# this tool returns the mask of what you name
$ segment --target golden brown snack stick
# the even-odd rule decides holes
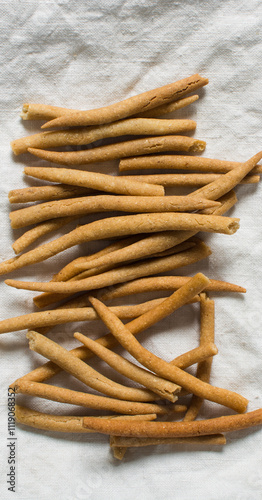
[[[173,112],[177,110],[187,106],[199,99],[199,95],[191,95],[193,96],[186,97],[170,103],[159,106],[149,111],[142,112],[136,115],[138,117],[156,117]]]
[[[24,173],[33,177],[53,182],[61,182],[67,184],[99,190],[118,194],[144,196],[160,196],[164,195],[164,187],[130,180],[126,181],[116,176],[94,172],[85,171],[61,168],[53,167],[25,167]]]
[[[232,170],[226,173],[223,177],[218,179],[210,184],[203,187],[194,192],[194,196],[204,196],[208,198],[216,200],[227,193],[235,187],[256,165],[260,161],[262,157],[262,151],[261,151],[255,155],[245,162],[241,164]]]
[[[59,432],[87,433],[92,431],[87,429],[83,427],[83,416],[65,416],[49,414],[30,409],[30,408],[15,404],[15,414],[16,422],[28,426],[44,430]],[[152,420],[157,417],[153,414],[151,415],[145,415],[139,416],[141,418],[144,420]],[[132,417],[130,416],[109,416],[108,419],[115,418],[133,418],[138,417],[138,415]]]
[[[152,401],[152,392],[146,389],[144,389],[129,387],[117,383],[102,375],[80,359],[78,359],[63,347],[53,341],[34,331],[29,331],[27,334],[30,349],[46,357],[50,360],[53,361],[76,378],[88,386],[111,397],[124,400],[141,402]]]
[[[217,179],[222,174],[210,173],[180,173],[176,174],[165,174],[135,175],[125,176],[121,175],[121,178],[127,180],[131,178],[139,182],[144,182],[161,185],[165,187],[171,186],[186,187],[197,187],[204,186],[212,182]],[[259,175],[246,175],[240,184],[246,184],[257,183],[261,180]]]
[[[90,149],[67,152],[61,152],[38,149],[29,147],[28,152],[39,158],[63,165],[82,165],[104,161],[109,161],[136,155],[150,154],[169,151],[180,151],[194,153],[198,153],[204,151],[206,145],[205,141],[181,135],[166,135],[162,136],[133,139],[108,145],[98,146]]]
[[[132,170],[151,169],[171,169],[186,170],[209,173],[210,172],[223,174],[241,165],[241,162],[216,159],[199,156],[175,155],[149,155],[147,156],[142,156],[124,159],[120,160],[119,165],[119,170],[120,172]],[[261,173],[261,166],[255,166],[251,173]]]
[[[219,202],[186,196],[127,196],[105,195],[90,196],[70,199],[51,201],[16,210],[10,212],[11,227],[15,229],[61,217],[70,217],[83,216],[91,213],[116,212],[154,213],[163,212],[185,212],[199,210],[220,205]]]
[[[33,186],[20,189],[15,189],[10,191],[8,195],[9,201],[11,203],[27,203],[37,201],[48,201],[52,200],[68,198],[78,196],[83,196],[92,195],[95,193],[93,189],[83,188],[76,186],[72,186],[65,184],[56,184],[58,185],[53,185]]]
[[[80,111],[79,109],[73,109],[65,108],[49,105],[33,103],[25,103],[23,106],[21,116],[23,120],[48,120],[56,118],[63,115]],[[151,111],[148,111],[137,114],[138,117],[155,117],[175,111],[188,105],[196,101],[200,97],[197,95],[193,95],[188,97],[180,99],[174,102],[170,102],[169,104],[165,104],[152,109]]]
[[[77,112],[76,114],[71,113],[67,116],[61,117],[45,124],[42,128],[61,126],[93,125],[112,122],[139,113],[150,110],[167,103],[175,101],[196,90],[204,86],[208,83],[208,79],[196,74],[189,77],[167,85],[151,90],[142,93],[131,97],[119,102],[100,108]]]
[[[190,249],[180,253],[169,256],[152,259],[148,261],[144,261],[119,267],[95,276],[90,277],[79,281],[57,282],[27,282],[9,279],[5,281],[7,285],[19,288],[31,290],[70,294],[88,290],[92,290],[96,288],[101,288],[137,278],[171,270],[191,264],[205,258],[211,254],[211,250],[202,242]]]
[[[26,153],[29,147],[41,149],[46,149],[64,146],[75,146],[86,145],[101,139],[118,137],[128,135],[148,135],[155,136],[157,135],[182,134],[196,129],[196,122],[188,119],[176,119],[170,120],[166,119],[144,118],[131,118],[114,122],[96,127],[85,127],[55,131],[43,132],[18,139],[11,142],[11,148],[16,155]]]
[[[144,423],[140,422],[133,423],[115,422],[107,420],[100,421],[94,417],[84,417],[83,424],[89,428],[107,434],[120,435],[134,437],[150,437],[155,438],[170,437],[181,437],[205,435],[236,431],[254,426],[262,425],[262,409],[258,409],[244,414],[237,414],[189,422],[148,422]]]
[[[79,227],[64,235],[52,241],[42,245],[37,248],[12,259],[5,261],[0,264],[0,274],[4,274],[31,264],[41,262],[67,249],[85,242],[116,237],[122,237],[128,235],[146,233],[153,233],[161,231],[178,231],[178,239],[177,244],[186,240],[200,230],[213,233],[233,234],[239,229],[239,219],[214,215],[209,215],[194,213],[165,213],[139,214],[101,219]],[[52,287],[44,291],[53,291]]]
[[[204,345],[210,342],[214,342],[215,336],[214,329],[215,331],[215,306],[214,301],[209,299],[204,293],[200,293],[200,345]],[[209,382],[213,358],[211,357],[206,359],[199,363],[197,368],[196,377],[205,382]],[[202,405],[203,399],[195,395],[193,395],[188,409],[184,418],[185,421],[190,421],[194,420],[197,416]]]
[[[12,384],[11,389],[14,389],[16,394],[23,394],[42,398],[62,403],[77,405],[99,410],[113,411],[117,413],[121,413],[133,415],[140,414],[166,414],[175,411],[176,407],[173,405],[160,405],[152,403],[140,403],[132,401],[126,401],[77,391],[52,385],[29,381],[20,380]],[[179,411],[180,405],[176,405]]]
[[[188,391],[199,396],[209,400],[226,406],[240,413],[245,412],[248,403],[247,399],[240,395],[232,391],[213,386],[196,378],[174,365],[171,365],[150,352],[141,345],[118,318],[102,303],[93,297],[90,301],[112,333],[126,350],[145,367],[163,377],[173,381]],[[161,305],[161,310],[164,315],[168,314],[165,309],[165,304],[168,300],[167,298]],[[154,316],[154,310],[149,312]],[[149,318],[149,325],[152,320]],[[156,309],[160,309],[158,305]]]
[[[70,322],[83,321],[90,321],[99,319],[99,317],[93,309],[92,307],[80,307],[64,308],[59,308],[51,310],[36,312],[6,319],[0,321],[0,334],[27,329],[37,329],[41,327],[53,326]],[[144,302],[140,304],[132,305],[125,305],[113,306],[114,312],[123,319],[130,319],[138,316],[151,309],[165,299],[161,298]]]
[[[123,297],[129,295],[154,291],[167,290],[174,291],[184,284],[189,281],[190,277],[184,276],[154,276],[156,277],[142,278],[118,285],[115,285],[111,290],[103,292],[101,289],[100,299],[104,301],[111,300],[115,298]],[[210,282],[205,291],[213,291],[245,293],[246,289],[240,286],[222,281],[210,279]]]
[[[74,332],[74,337],[88,348],[115,370],[132,380],[149,389],[156,394],[162,399],[166,399],[174,403],[177,399],[175,395],[178,391],[177,385],[174,384],[138,366],[123,357],[104,347],[100,344],[78,332]]]
[[[203,436],[168,438],[170,437],[162,438],[141,438],[118,436],[110,436],[110,446],[113,448],[124,447],[128,448],[133,447],[138,447],[158,445],[166,445],[187,444],[198,445],[202,446],[225,445],[227,440],[223,434],[215,434],[210,436],[208,435]]]
[[[38,225],[28,230],[24,233],[13,243],[12,247],[15,253],[18,254],[22,252],[27,248],[39,238],[59,229],[73,221],[78,217],[60,217],[62,218],[49,220],[38,224]]]

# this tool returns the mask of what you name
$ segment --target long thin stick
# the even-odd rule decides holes
[[[63,165],[82,165],[97,162],[115,160],[131,156],[138,155],[150,154],[169,151],[178,151],[194,153],[204,151],[206,145],[205,141],[181,135],[166,135],[162,136],[144,138],[129,140],[108,145],[98,146],[90,149],[67,152],[61,152],[38,149],[29,147],[28,152],[42,159]]]
[[[134,423],[129,421],[127,425],[123,422],[115,422],[107,420],[100,421],[94,417],[85,417],[83,421],[85,426],[98,432],[113,435],[136,437],[150,437],[154,438],[173,437],[184,437],[215,434],[223,432],[230,432],[260,425],[262,424],[262,408],[248,413],[225,416],[198,421],[188,422],[148,422],[144,423],[138,422]]]
[[[11,222],[11,227],[15,229],[56,218],[65,217],[73,217],[86,215],[92,213],[100,213],[113,211],[142,213],[175,212],[185,212],[199,210],[216,206],[220,206],[218,202],[210,200],[190,197],[186,196],[170,196],[166,197],[162,196],[125,196],[103,195],[92,196],[61,200],[51,201],[12,211],[9,215]]]
[[[182,80],[151,90],[145,92],[108,106],[87,111],[82,111],[59,118],[45,124],[42,128],[54,127],[59,126],[91,125],[112,122],[144,111],[148,111],[169,102],[177,100],[192,92],[208,83],[208,79],[196,74]]]

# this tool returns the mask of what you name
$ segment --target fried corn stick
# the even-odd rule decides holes
[[[84,187],[72,186],[65,184],[56,184],[58,185],[53,185],[33,186],[20,189],[15,189],[10,191],[8,195],[9,201],[11,203],[27,203],[37,201],[46,201],[69,198],[71,197],[93,195],[96,191]]]
[[[155,396],[152,392],[146,389],[129,387],[117,383],[104,376],[82,361],[71,354],[71,353],[61,346],[53,341],[34,331],[29,331],[27,334],[30,349],[44,356],[58,364],[63,369],[88,386],[96,390],[114,398],[130,401],[145,402],[154,400]],[[177,392],[181,389],[177,384],[176,388]]]
[[[79,307],[59,308],[52,310],[34,312],[0,321],[0,334],[27,329],[34,330],[42,327],[53,326],[72,322],[83,321],[91,321],[99,319],[99,317],[92,307],[81,307],[79,304]],[[130,319],[138,316],[151,309],[163,300],[163,298],[159,298],[134,305],[127,305],[113,306],[113,311],[123,319]]]
[[[103,411],[115,411],[113,412],[133,415],[142,414],[166,414],[174,411],[181,410],[180,405],[162,405],[151,403],[147,403],[128,401],[90,394],[85,392],[81,392],[60,387],[51,385],[28,381],[24,381],[20,380],[12,385],[11,389],[13,388],[16,394],[20,393],[23,394],[42,398],[62,403],[77,405]],[[177,396],[172,399],[177,399]]]
[[[39,158],[63,165],[81,165],[105,161],[109,161],[136,155],[151,154],[161,152],[171,151],[200,152],[204,151],[206,145],[205,141],[181,135],[166,135],[162,136],[134,139],[108,145],[98,146],[90,149],[67,152],[62,152],[52,151],[28,147],[28,152]]]
[[[104,301],[111,300],[115,298],[123,297],[127,295],[131,295],[139,293],[170,290],[173,291],[177,289],[190,280],[190,277],[184,276],[154,276],[156,277],[142,278],[118,285],[115,285],[113,289],[103,292],[101,290],[100,299]],[[246,289],[240,286],[222,281],[210,279],[210,282],[205,289],[205,291],[213,291],[245,293]]]
[[[130,180],[127,181],[123,180],[119,177],[101,173],[69,169],[53,167],[53,168],[25,167],[24,172],[25,174],[36,178],[53,182],[61,182],[66,184],[95,189],[108,192],[112,192],[118,194],[142,196],[160,196],[164,195],[164,187]]]
[[[208,83],[208,79],[196,74],[189,77],[173,83],[136,95],[124,100],[105,107],[74,113],[70,113],[45,124],[42,128],[61,126],[98,125],[97,124],[107,123],[125,118],[132,115],[151,110],[157,107],[170,102],[175,101],[200,88]]]
[[[102,303],[93,297],[91,303],[112,333],[126,350],[145,367],[163,377],[173,381],[188,391],[201,397],[226,406],[242,414],[246,409],[248,402],[246,398],[232,391],[213,386],[207,383],[202,381],[182,370],[176,366],[172,366],[168,363],[150,352],[141,345],[118,318]],[[160,306],[164,316],[168,314],[165,310],[165,304],[168,300],[167,298]],[[149,312],[154,316],[154,311]],[[152,321],[149,317],[150,323]]]
[[[72,112],[73,114],[81,110],[77,109],[72,109],[42,104],[32,103],[25,103],[22,108],[21,116],[23,120],[48,120],[56,118],[63,115],[66,115]],[[137,115],[139,117],[155,117],[175,111],[188,105],[196,101],[200,97],[197,95],[193,95],[188,97],[180,99],[176,101],[156,107],[149,111],[143,112]]]
[[[219,202],[186,196],[127,196],[105,195],[92,196],[61,200],[56,200],[35,205],[10,212],[11,227],[14,229],[21,228],[29,225],[62,217],[70,217],[83,216],[91,213],[116,212],[154,213],[163,212],[185,212],[199,210],[220,205]]]
[[[87,433],[92,431],[87,429],[83,427],[83,416],[65,416],[49,414],[30,409],[30,408],[15,404],[15,413],[16,423],[18,423],[35,428],[45,430],[58,432]],[[144,420],[152,420],[157,417],[154,413],[150,415],[145,415],[139,416],[141,418]],[[130,416],[111,416],[107,417],[108,419],[119,418],[133,418],[138,417],[138,415],[132,417]]]
[[[120,282],[129,281],[142,276],[146,276],[175,269],[197,261],[210,255],[211,251],[205,244],[201,242],[189,250],[169,256],[151,259],[147,262],[143,261],[113,269],[98,275],[76,281],[60,282],[27,282],[9,279],[4,281],[8,285],[17,288],[40,291],[71,294],[79,292],[113,285]]]
[[[214,336],[215,309],[214,311],[215,306],[214,301],[209,299],[204,293],[200,293],[200,346],[210,342],[214,342]],[[209,382],[213,358],[211,357],[206,359],[199,363],[197,368],[196,377],[205,382]],[[184,418],[184,421],[190,421],[194,420],[197,416],[204,400],[195,395],[193,395],[190,405],[188,409]]]
[[[151,169],[172,169],[196,171],[208,173],[210,172],[223,174],[241,165],[241,162],[224,160],[194,156],[176,155],[156,155],[158,156],[149,155],[147,156],[143,156],[124,159],[120,160],[119,167],[120,172],[132,170]],[[254,165],[252,172],[253,174],[261,173],[261,166]]]
[[[74,337],[82,343],[115,370],[132,380],[146,387],[163,399],[167,399],[174,402],[173,397],[174,391],[173,386],[169,387],[166,380],[156,376],[155,374],[140,367],[129,361],[122,356],[119,355],[102,346],[98,343],[78,332],[74,332]],[[208,348],[204,354],[198,347],[198,356],[212,356],[218,353],[215,345],[210,343]],[[186,356],[182,355],[184,360],[187,359],[186,365],[190,362],[189,367],[193,356],[192,352]],[[180,358],[177,363],[182,363]],[[172,400],[170,397],[171,393]]]
[[[140,422],[133,423],[115,422],[107,420],[100,421],[94,417],[84,417],[83,424],[89,428],[106,434],[120,435],[130,437],[170,438],[175,437],[185,437],[215,434],[236,431],[262,424],[262,409],[258,409],[247,413],[231,415],[189,422],[148,422],[144,423]]]
[[[149,118],[131,118],[114,122],[96,127],[85,127],[70,129],[39,133],[18,139],[11,142],[11,148],[16,155],[27,152],[29,147],[41,149],[46,149],[64,146],[75,146],[86,145],[105,138],[112,138],[128,135],[149,135],[153,136],[157,135],[180,134],[195,130],[196,126],[196,122],[188,119],[173,119],[173,120]]]

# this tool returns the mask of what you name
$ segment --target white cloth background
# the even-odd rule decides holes
[[[10,229],[8,190],[28,185],[22,174],[24,164],[40,164],[26,155],[14,158],[9,145],[10,141],[37,130],[37,125],[19,120],[19,113],[24,102],[38,102],[84,109],[102,106],[185,77],[197,72],[209,78],[210,84],[199,92],[201,100],[176,115],[197,119],[196,137],[208,141],[204,156],[217,158],[244,161],[261,149],[261,83],[261,4],[260,0],[186,1],[157,0],[37,1],[24,1],[0,1],[0,38],[1,90],[0,94],[1,158],[0,209],[1,221],[0,257],[2,261],[13,256],[11,245],[17,234]],[[16,493],[9,492],[6,480],[8,471],[7,434],[7,389],[9,383],[43,361],[41,357],[30,353],[24,331],[1,336],[1,424],[0,428],[1,498],[37,499],[59,498],[73,500],[120,498],[124,500],[138,498],[144,500],[166,498],[182,500],[207,498],[212,499],[259,500],[262,495],[262,430],[256,429],[229,434],[227,446],[222,449],[189,447],[157,447],[129,451],[122,463],[115,462],[109,450],[107,437],[96,435],[59,435],[17,427],[16,464],[17,472]],[[213,366],[212,383],[238,391],[248,398],[250,410],[262,407],[261,332],[262,272],[261,268],[262,228],[261,185],[248,185],[237,188],[239,203],[230,213],[241,218],[241,229],[233,236],[203,236],[214,252],[207,260],[180,272],[184,274],[204,271],[209,277],[234,282],[248,288],[244,296],[216,295],[216,341],[219,351]],[[169,359],[197,344],[199,327],[198,308],[193,306],[180,311],[140,338],[149,348]],[[1,319],[33,311],[32,293],[8,288],[1,279]],[[12,274],[23,279],[48,279],[69,257],[70,252],[63,256]],[[53,338],[67,346],[75,329],[91,333],[95,337],[104,331],[101,324],[56,327]],[[40,410],[66,413],[69,408],[45,402],[29,402]],[[220,415],[225,409],[206,404],[201,415]],[[82,248],[73,250],[72,255],[84,252]]]

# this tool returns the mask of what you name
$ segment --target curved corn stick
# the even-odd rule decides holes
[[[87,429],[83,427],[83,416],[65,416],[49,414],[30,409],[26,407],[15,404],[15,414],[16,422],[28,426],[44,430],[59,432],[86,433],[93,431]],[[157,417],[154,413],[150,415],[142,415],[142,420],[151,420]],[[137,415],[132,417],[130,416],[109,416],[108,419],[115,418],[133,418],[138,417]]]
[[[104,301],[135,294],[156,291],[169,290],[174,291],[190,280],[190,277],[182,276],[155,276],[157,277],[142,278],[118,285],[117,285],[111,290],[105,292],[101,291],[100,299]],[[237,285],[217,280],[210,279],[210,283],[206,287],[205,291],[220,291],[245,293],[246,289]]]
[[[0,334],[27,329],[37,329],[41,327],[54,326],[56,325],[79,321],[90,321],[99,319],[99,317],[93,309],[92,307],[81,307],[79,304],[79,307],[65,308],[59,308],[52,310],[35,312],[11,318],[0,321]],[[138,316],[151,309],[165,299],[159,298],[135,305],[117,306],[113,306],[113,310],[117,315],[123,319],[130,319]]]
[[[51,151],[28,147],[28,152],[42,159],[64,165],[82,165],[97,162],[114,160],[135,155],[141,155],[169,151],[203,152],[206,145],[205,141],[200,140],[185,136],[177,135],[167,135],[161,136],[137,139],[130,140],[113,144],[100,146],[89,149],[70,152],[61,152]]]
[[[104,396],[100,396],[59,387],[51,385],[28,381],[23,381],[21,380],[12,384],[16,394],[20,393],[59,402],[87,407],[99,410],[113,411],[119,413],[124,413],[132,415],[141,414],[166,414],[174,410],[174,405],[161,405],[149,403],[142,403],[126,401],[118,399],[110,398]]]
[[[121,384],[119,384],[102,375],[81,360],[77,358],[64,348],[53,341],[34,331],[29,331],[27,334],[30,349],[48,358],[49,360],[53,361],[76,378],[88,386],[96,390],[112,397],[124,400],[141,402],[152,401],[155,397],[152,392],[145,389],[127,387]]]
[[[155,274],[161,272],[165,272],[197,261],[210,255],[211,251],[205,244],[201,243],[191,249],[174,255],[152,259],[148,262],[140,262],[116,268],[98,275],[83,279],[79,281],[57,282],[50,282],[46,283],[40,282],[26,282],[10,279],[5,281],[6,284],[18,288],[59,293],[75,293],[81,291],[92,290],[96,288],[101,288],[125,281],[129,281],[138,277]]]
[[[86,127],[39,133],[18,139],[11,142],[11,147],[14,153],[18,155],[22,153],[26,153],[29,147],[41,149],[46,149],[64,146],[75,146],[86,145],[101,139],[116,137],[127,135],[156,135],[179,134],[194,130],[196,127],[196,122],[192,120],[182,119],[175,119],[171,120],[150,118],[131,118],[114,122],[96,127]]]
[[[176,155],[156,155],[158,156],[149,155],[147,156],[143,156],[124,159],[120,160],[119,165],[119,170],[120,172],[132,170],[153,169],[167,169],[188,170],[209,173],[209,172],[220,173],[220,174],[225,173],[241,165],[241,162],[224,160],[194,156]],[[251,173],[261,173],[261,166],[255,166]]]
[[[148,422],[144,423],[140,422],[133,423],[115,422],[107,420],[100,421],[94,417],[85,417],[83,421],[84,425],[91,429],[107,434],[135,437],[150,437],[155,438],[170,437],[168,438],[215,434],[223,432],[230,432],[239,430],[262,424],[262,408],[254,411],[242,414],[238,414],[219,417],[198,421],[188,422]]]
[[[52,201],[35,205],[10,212],[11,227],[15,229],[56,218],[83,216],[92,213],[100,213],[113,211],[142,213],[175,212],[185,212],[199,210],[220,205],[219,202],[185,196],[125,196],[103,195],[94,196]]]
[[[187,78],[131,97],[122,101],[101,108],[78,112],[74,114],[72,112],[67,116],[61,117],[45,124],[42,128],[61,126],[65,126],[92,125],[106,123],[118,120],[142,112],[151,110],[156,107],[179,99],[201,87],[208,83],[208,79],[196,74]]]
[[[61,168],[51,168],[25,167],[24,173],[33,177],[53,182],[61,182],[67,184],[110,192],[127,195],[148,196],[160,196],[164,195],[164,187],[130,180],[127,181],[123,180],[119,177],[101,173],[69,169]]]
[[[81,110],[77,109],[73,109],[65,108],[49,105],[33,103],[25,103],[23,106],[21,116],[23,120],[48,120],[56,118],[63,115],[67,115],[70,113],[75,113]],[[197,95],[193,95],[188,97],[177,100],[177,101],[162,105],[152,109],[152,110],[140,113],[136,116],[143,117],[155,117],[160,116],[163,114],[169,113],[184,107],[196,101],[200,97]]]

